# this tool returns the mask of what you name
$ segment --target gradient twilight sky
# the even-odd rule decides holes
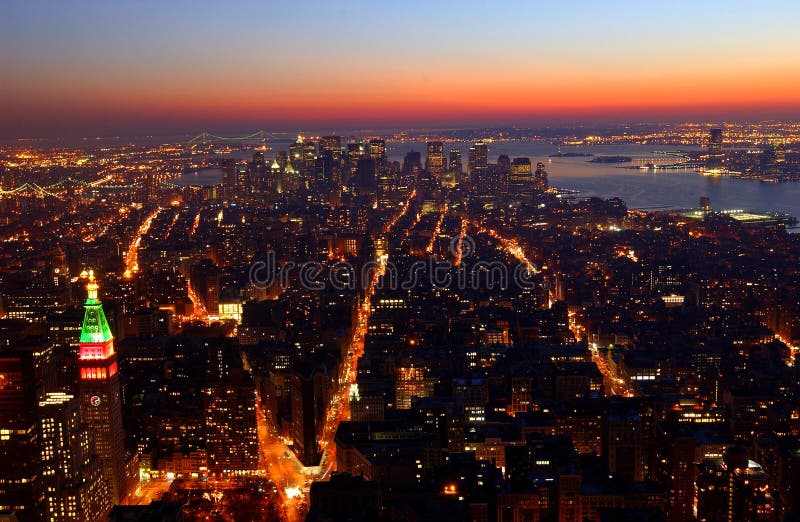
[[[463,0],[347,1],[67,0],[4,0],[0,6],[0,137],[192,132],[202,130],[327,128],[534,124],[547,122],[794,118],[800,116],[800,6],[795,1],[670,1],[660,5],[647,1],[493,1]]]

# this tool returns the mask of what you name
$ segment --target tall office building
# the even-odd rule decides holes
[[[289,146],[289,160],[295,168],[299,169],[302,168],[304,161],[304,147],[303,138],[300,136],[298,136],[297,140]]]
[[[304,142],[303,147],[303,164],[305,168],[313,168],[317,155],[317,145],[313,142]]]
[[[249,168],[249,175],[250,195],[264,196],[268,188],[267,183],[267,165],[265,156],[263,151],[256,151],[253,155],[253,159],[248,166]]]
[[[125,462],[124,433],[122,421],[121,396],[117,359],[111,331],[98,296],[99,285],[95,281],[94,274],[90,272],[87,288],[88,294],[85,306],[84,321],[80,337],[78,361],[79,373],[79,390],[82,417],[95,437],[96,451],[102,462],[104,478],[111,483],[112,497],[115,503],[120,503],[126,496],[128,487],[125,472]]]
[[[205,423],[209,471],[220,476],[251,475],[257,471],[259,461],[256,417],[255,408],[255,385],[249,375],[239,374],[221,379],[207,389],[208,400]]]
[[[312,177],[310,187],[317,189],[328,188],[333,180],[333,170],[334,168],[333,161],[329,155],[320,155],[315,161],[314,176]]]
[[[356,174],[358,191],[360,195],[367,195],[373,193],[377,185],[376,180],[376,161],[370,158],[361,158],[358,162]]]
[[[723,138],[723,132],[721,128],[714,128],[710,130],[710,137],[708,147],[708,154],[715,156],[722,154]]]
[[[463,169],[462,158],[460,149],[454,148],[450,148],[448,170],[454,173],[456,177],[460,180],[463,173]]]
[[[224,195],[225,198],[229,198],[235,195],[237,183],[237,174],[236,165],[233,160],[225,160],[222,165],[222,183]]]
[[[723,131],[719,128],[715,128],[710,130],[707,158],[706,162],[706,166],[712,168],[719,168],[722,166],[724,158],[723,149]]]
[[[281,170],[285,169],[289,160],[289,156],[287,151],[278,150],[280,151],[276,151],[275,162],[277,163]]]
[[[342,181],[348,185],[357,172],[359,160],[368,156],[367,151],[367,146],[362,142],[355,143],[348,143],[347,146],[346,171],[346,179]]]
[[[78,399],[71,395],[60,392],[47,394],[39,403],[39,417],[42,473],[45,496],[46,519],[51,522],[101,522],[112,507],[110,486],[103,476],[102,462],[95,453],[92,435],[81,421],[79,412],[80,406]]]
[[[470,179],[471,190],[475,192],[481,189],[485,189],[488,165],[488,146],[482,141],[478,141],[471,146],[468,153],[468,172]]]
[[[258,151],[258,150],[254,152],[253,157],[252,163],[255,165],[260,166],[264,166],[266,165],[266,161],[265,156],[263,151]]]
[[[324,372],[304,365],[300,365],[293,369],[289,377],[288,385],[291,404],[291,422],[290,431],[293,442],[292,448],[298,459],[304,464],[309,466],[318,464],[320,456],[317,440],[318,431],[324,424],[324,406],[329,398],[326,393],[329,382]]]
[[[235,174],[236,178],[235,183],[235,191],[234,195],[236,199],[243,200],[249,199],[252,193],[251,172],[247,165],[241,164],[236,166],[236,170]]]
[[[283,193],[283,177],[281,171],[281,167],[276,158],[270,166],[270,171],[267,183],[267,185],[270,191],[279,194]]]
[[[386,158],[386,147],[385,140],[376,138],[369,141],[369,156],[379,164],[385,162]]]
[[[506,174],[510,173],[511,167],[511,161],[508,155],[503,154],[498,157],[497,164],[498,169],[502,172]]]
[[[340,160],[342,156],[341,136],[336,135],[322,136],[319,142],[319,155],[327,155],[336,161]]]
[[[416,151],[408,151],[404,157],[402,168],[402,173],[406,175],[411,175],[415,176],[418,175],[422,168],[421,161],[421,154]]]
[[[33,353],[27,350],[6,349],[0,351],[0,511],[14,511],[20,522],[31,522],[45,520],[44,511],[44,495],[41,472],[40,451],[36,411],[41,389],[35,375],[35,359]]]
[[[328,182],[329,187],[336,198],[340,197],[341,190],[343,181],[342,176],[343,158],[341,141],[341,137],[336,135],[322,136],[319,142],[319,157],[316,164],[317,168],[317,179],[321,178]],[[319,175],[322,168],[322,176]]]
[[[411,408],[412,397],[430,397],[433,393],[433,386],[435,379],[426,376],[426,372],[424,368],[412,365],[398,366],[395,384],[396,404],[397,409],[407,410]]]
[[[776,157],[776,163],[780,164],[785,163],[786,159],[786,149],[784,143],[776,143],[774,145]]]
[[[534,185],[537,190],[543,191],[547,190],[549,183],[548,178],[548,174],[542,161],[537,163],[537,168],[534,174]]]
[[[439,141],[427,142],[427,147],[426,170],[437,176],[443,172],[445,163],[444,160],[443,143]]]
[[[770,143],[766,145],[762,151],[759,159],[760,169],[760,174],[774,176],[780,172],[777,150],[776,146]]]
[[[385,140],[377,138],[369,140],[369,157],[374,163],[374,169],[376,184],[380,189],[381,194],[385,194],[389,184],[388,171]]]
[[[301,187],[302,183],[301,174],[295,167],[292,160],[288,160],[283,171],[282,182],[282,188],[287,191],[296,191]]]
[[[722,459],[707,459],[700,464],[700,472],[696,482],[697,494],[697,520],[704,522],[761,522],[774,521],[776,517],[776,500],[770,487],[768,477],[761,466],[748,458],[747,450],[739,445],[727,449]]]
[[[205,417],[206,446],[208,457],[208,468],[211,473],[225,477],[240,475],[252,475],[258,470],[259,454],[257,431],[257,422],[255,409],[256,389],[253,379],[245,370],[237,348],[224,343],[216,344],[208,344],[207,369],[208,386],[204,391],[206,396]]]
[[[379,204],[386,206],[392,205],[391,197],[390,197],[398,171],[394,165],[388,165],[384,164],[377,172],[377,178],[378,200]]]
[[[509,192],[514,195],[528,194],[534,187],[534,181],[530,159],[526,157],[519,157],[513,159],[511,163],[511,168],[509,178]]]
[[[670,484],[669,495],[669,521],[674,522],[681,522],[693,520],[693,512],[695,493],[695,478],[697,467],[694,461],[697,448],[694,434],[684,432],[675,436],[671,436],[659,448],[663,453],[664,459],[659,461],[665,466],[666,482]]]

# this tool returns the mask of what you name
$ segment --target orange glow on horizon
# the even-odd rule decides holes
[[[800,74],[793,69],[761,70],[750,68],[712,70],[702,72],[688,68],[677,72],[653,70],[646,73],[582,71],[567,70],[541,74],[537,71],[472,78],[465,74],[427,79],[414,79],[386,71],[362,71],[356,83],[338,78],[310,79],[276,87],[268,83],[209,79],[203,84],[188,87],[177,79],[146,85],[71,84],[66,86],[57,100],[46,96],[43,87],[21,95],[14,113],[21,118],[26,114],[50,111],[65,118],[97,119],[112,113],[115,120],[131,119],[137,121],[150,118],[162,121],[236,121],[333,122],[382,121],[386,122],[492,120],[503,118],[625,115],[683,112],[688,115],[705,111],[776,111],[800,109]]]

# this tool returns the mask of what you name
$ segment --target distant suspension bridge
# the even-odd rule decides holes
[[[274,135],[263,130],[259,130],[249,135],[243,136],[228,137],[220,136],[204,131],[190,139],[185,143],[192,145],[200,143],[206,144],[211,143],[239,142],[252,141],[260,141],[264,142],[269,141],[275,141],[281,139]]]
[[[82,188],[91,188],[100,190],[127,189],[132,189],[141,188],[140,184],[122,184],[106,183],[106,179],[89,182],[68,177],[48,185],[43,186],[32,182],[27,182],[17,187],[10,189],[4,189],[0,188],[0,196],[22,196],[35,195],[41,197],[51,197],[60,198],[59,193],[69,188],[70,186]]]

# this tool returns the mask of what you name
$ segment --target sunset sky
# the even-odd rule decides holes
[[[0,137],[185,132],[219,130],[489,125],[534,124],[547,122],[794,118],[800,116],[800,8],[796,2],[670,2],[656,7],[654,2],[456,1],[307,1],[297,2],[241,1],[6,0],[0,9]]]

